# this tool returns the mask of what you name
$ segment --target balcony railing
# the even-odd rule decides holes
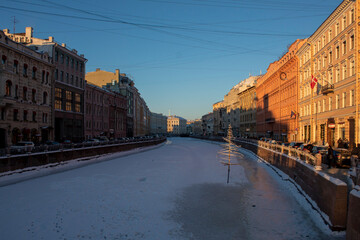
[[[327,84],[321,87],[321,93],[325,95],[329,93],[333,93],[334,91],[334,85],[332,84]]]

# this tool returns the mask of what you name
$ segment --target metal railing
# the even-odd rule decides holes
[[[293,157],[302,161],[310,165],[315,166],[316,171],[317,170],[321,170],[321,155],[319,155],[315,156],[302,150],[277,144],[275,143],[271,143],[263,141],[251,139],[238,139],[238,141],[249,142],[256,144],[261,147],[265,148],[266,149],[272,150],[276,152],[281,154],[285,154],[291,157]]]

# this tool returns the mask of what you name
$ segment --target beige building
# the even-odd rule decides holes
[[[256,89],[256,79],[254,78],[253,80],[249,82],[244,90],[238,93],[238,99],[240,112],[239,115],[239,136],[244,137],[251,137],[253,138],[257,136],[256,131],[256,113],[257,109],[256,108],[257,104]]]
[[[13,41],[7,37],[3,31],[0,31],[0,54],[1,58],[0,67],[0,107],[1,111],[0,122],[0,149],[22,140],[37,143],[43,142],[54,139],[54,124],[53,95],[52,90],[54,86],[53,76],[54,66],[51,59],[47,53],[41,54],[28,48],[24,45]]]
[[[186,134],[186,132],[187,120],[181,117],[173,115],[174,116],[169,116],[167,119],[167,129],[168,133],[178,135],[182,134]]]
[[[233,136],[252,136],[256,135],[253,125],[256,121],[256,114],[254,114],[256,110],[256,95],[253,89],[249,91],[247,90],[254,87],[259,76],[250,76],[250,77],[242,81],[236,85],[224,96],[224,100],[220,102],[213,104],[214,124],[213,128],[214,135],[222,135],[226,134],[229,124],[231,124],[233,131]],[[243,94],[243,92],[247,92]],[[250,131],[252,132],[250,135]],[[250,129],[247,131],[245,130]]]
[[[95,72],[88,72],[86,75],[86,80],[91,83],[103,88],[118,92],[127,97],[128,106],[127,121],[127,137],[150,135],[150,115],[151,113],[145,101],[141,96],[138,90],[135,86],[134,81],[130,77],[125,74],[120,73],[119,69],[115,69],[115,73],[105,71],[98,68]]]
[[[359,100],[358,96],[359,90],[359,86],[356,80],[360,78],[360,69],[359,52],[360,48],[359,35],[360,27],[357,23],[356,16],[360,9],[360,5],[359,1],[344,0],[308,39],[307,43],[300,48],[297,54],[300,60],[299,104],[300,115],[299,122],[299,127],[301,140],[319,143],[327,143],[337,146],[338,139],[346,139],[352,144],[359,143]],[[319,81],[312,90],[311,85],[312,74]]]
[[[14,41],[19,42],[40,53],[47,53],[52,58],[52,62],[55,66],[54,74],[55,84],[54,89],[55,123],[55,138],[57,141],[70,140],[74,142],[81,142],[84,138],[84,112],[85,72],[85,64],[87,61],[82,54],[78,54],[77,50],[71,49],[65,44],[59,44],[54,41],[54,37],[49,37],[46,39],[42,39],[33,37],[33,27],[26,27],[25,33],[15,33],[11,34],[8,29],[4,30],[5,34]]]
[[[155,113],[151,113],[150,118],[150,123],[151,129],[150,133],[153,134],[165,135],[167,132],[167,116],[166,116],[162,114]]]

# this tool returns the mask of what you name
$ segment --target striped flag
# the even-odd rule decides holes
[[[290,118],[292,118],[294,115],[296,119],[296,115],[295,111],[294,112],[292,109],[291,114]]]

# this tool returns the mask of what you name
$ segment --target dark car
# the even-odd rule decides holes
[[[314,156],[316,154],[319,153],[324,156],[325,155],[327,155],[328,151],[328,146],[321,146],[315,145],[314,147],[313,145],[312,151],[311,151]]]
[[[55,141],[46,141],[46,143],[44,144],[49,145],[60,145],[60,143]]]
[[[335,158],[336,164],[337,166],[342,167],[349,167],[351,166],[351,162],[350,160],[351,156],[351,152],[347,149],[343,148],[335,148],[334,151]]]
[[[299,147],[300,150],[310,153],[312,152],[312,149],[314,145],[312,144],[301,144]]]
[[[289,147],[296,148],[296,149],[300,147],[303,143],[304,142],[291,142],[289,145]]]

